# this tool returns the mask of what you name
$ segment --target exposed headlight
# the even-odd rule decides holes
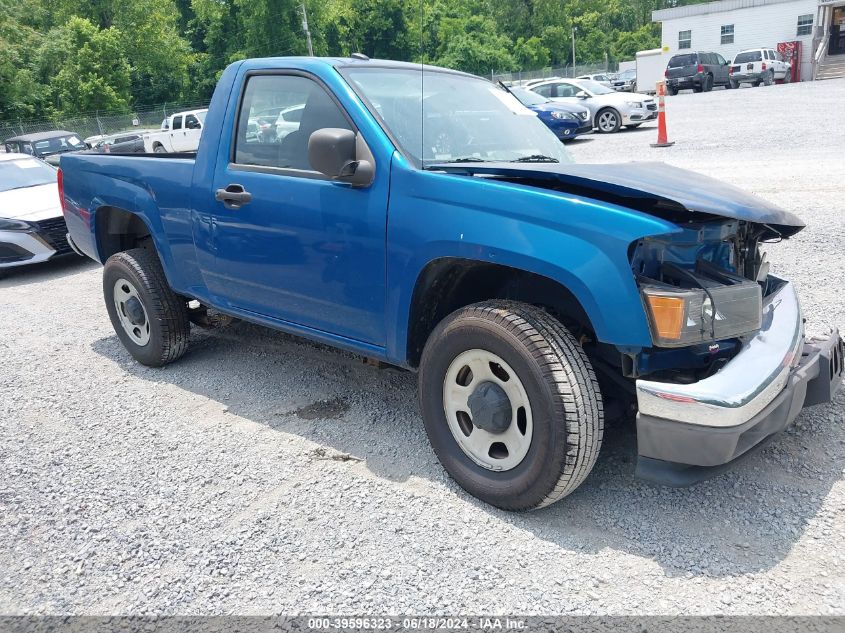
[[[17,231],[26,231],[34,228],[28,223],[20,220],[8,219],[0,218],[0,230]]]
[[[708,287],[708,292],[699,288],[685,289],[659,283],[641,286],[641,291],[648,316],[654,345],[662,347],[680,347],[708,341],[731,338],[756,331],[761,327],[762,313],[762,290],[760,284],[749,281],[741,283]]]
[[[625,101],[626,105],[632,108],[644,108],[645,106],[643,102],[637,101]]]
[[[553,119],[562,120],[573,120],[576,118],[571,113],[559,111],[552,111],[551,115]]]

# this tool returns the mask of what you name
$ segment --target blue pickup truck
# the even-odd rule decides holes
[[[104,264],[103,287],[108,313],[118,337],[132,356],[144,365],[159,366],[178,360],[188,348],[191,322],[208,324],[217,313],[306,337],[417,373],[423,422],[436,454],[452,477],[474,496],[504,509],[527,510],[545,506],[571,493],[586,479],[598,456],[607,417],[636,418],[639,476],[666,484],[685,485],[719,471],[789,425],[804,406],[830,401],[843,376],[843,345],[837,331],[819,341],[805,341],[802,314],[793,284],[772,274],[760,248],[769,241],[787,239],[804,227],[797,216],[718,181],[657,163],[576,165],[550,130],[507,91],[480,78],[444,69],[354,56],[350,58],[278,58],[240,61],[226,68],[215,91],[197,154],[134,155],[70,154],[61,157],[60,193],[73,248]],[[256,134],[256,115],[271,110],[281,113],[264,134]]]

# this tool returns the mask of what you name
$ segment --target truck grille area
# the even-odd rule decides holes
[[[38,234],[60,255],[68,254],[73,252],[66,238],[67,230],[65,219],[61,217],[44,220],[35,223],[38,228]]]

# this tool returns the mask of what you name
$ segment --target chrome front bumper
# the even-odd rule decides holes
[[[780,289],[764,301],[761,329],[726,366],[713,376],[691,384],[681,384],[642,380],[637,380],[636,389],[639,413],[685,423],[719,427],[737,426],[746,422],[763,410],[786,385],[791,370],[800,361],[803,344],[803,321],[797,295],[791,283],[785,282]]]
[[[744,343],[740,352],[715,375],[691,384],[680,384],[641,380],[636,383],[639,412],[637,416],[638,477],[669,485],[688,485],[717,474],[791,424],[805,406],[829,402],[840,388],[845,371],[845,345],[835,329],[825,340],[805,342],[802,316],[795,290],[789,282],[783,282],[782,286],[764,301],[762,327],[756,335]]]

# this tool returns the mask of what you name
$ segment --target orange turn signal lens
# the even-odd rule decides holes
[[[671,340],[680,340],[685,314],[685,298],[646,295],[656,332],[660,338]]]

